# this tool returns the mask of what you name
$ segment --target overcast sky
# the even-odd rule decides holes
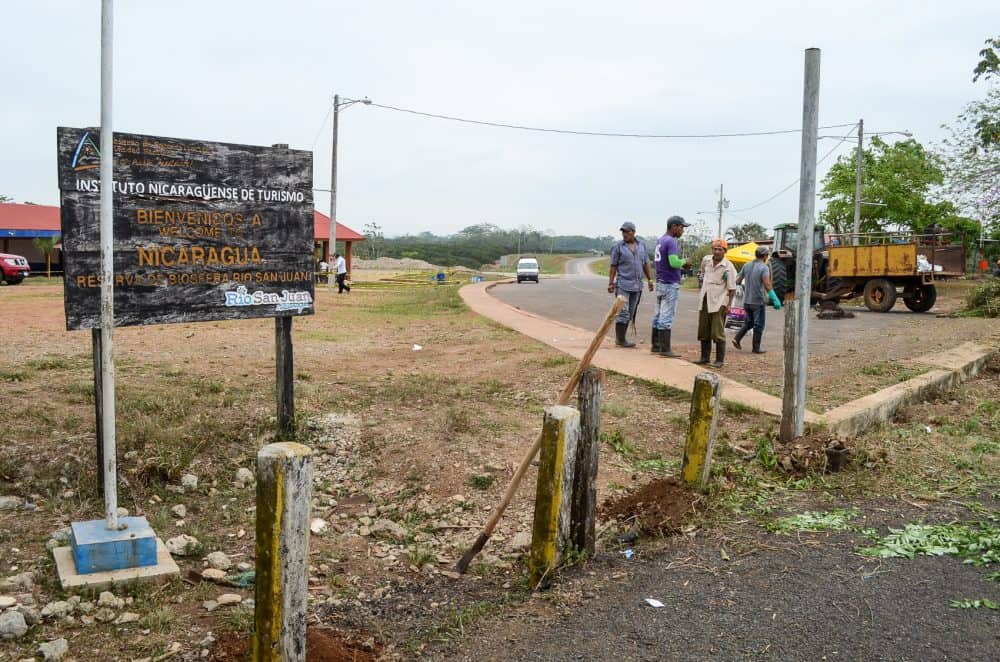
[[[499,2],[305,2],[137,0],[115,2],[115,130],[183,138],[266,145],[281,142],[314,152],[315,188],[330,188],[330,121],[324,123],[335,92],[393,106],[487,121],[583,131],[697,135],[801,128],[804,48],[821,48],[820,125],[845,124],[864,118],[866,131],[910,130],[924,144],[932,144],[968,101],[983,96],[985,88],[970,81],[984,39],[1000,33],[1000,3],[979,0],[915,1],[614,2],[523,0]],[[528,225],[562,234],[613,235],[623,220],[636,221],[640,234],[659,235],[671,213],[694,219],[715,208],[721,183],[731,204],[724,226],[752,220],[767,226],[797,219],[798,187],[746,212],[794,181],[799,175],[800,135],[679,140],[591,137],[526,132],[441,121],[358,104],[341,111],[338,218],[358,231],[374,220],[388,236],[428,230],[443,235],[485,221],[507,228]],[[55,127],[100,125],[100,1],[6,0],[3,15],[0,192],[17,200],[57,205]],[[852,137],[819,166],[820,173],[855,144]],[[315,192],[316,208],[329,212],[329,193]],[[819,141],[820,156],[836,146],[837,139]],[[819,132],[843,137],[851,127]]]

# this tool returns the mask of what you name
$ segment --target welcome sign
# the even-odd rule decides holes
[[[115,133],[113,142],[114,176],[114,305],[116,326],[313,314],[313,247],[312,152],[275,147],[251,146]],[[100,327],[100,129],[59,128],[57,132],[66,318],[68,330]]]

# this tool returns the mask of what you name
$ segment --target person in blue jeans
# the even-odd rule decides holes
[[[743,326],[737,333],[732,342],[737,349],[742,349],[741,341],[748,332],[753,331],[752,352],[756,354],[766,353],[760,348],[765,324],[765,312],[766,300],[770,300],[776,310],[780,310],[782,305],[772,287],[769,268],[767,262],[769,251],[766,246],[759,246],[755,252],[755,260],[745,265],[737,279],[737,284],[744,284],[744,309],[746,313],[746,319]]]
[[[678,239],[682,236],[685,228],[691,226],[682,217],[674,215],[668,219],[666,232],[659,240],[655,249],[654,262],[656,277],[655,293],[656,297],[652,325],[652,336],[651,351],[665,357],[680,357],[671,348],[671,335],[679,294],[682,270],[691,267],[690,262],[681,258]]]
[[[654,285],[645,244],[636,238],[636,228],[634,223],[627,221],[621,225],[622,240],[614,244],[611,250],[610,261],[608,292],[623,296],[627,301],[627,305],[622,307],[615,320],[616,338],[616,345],[620,347],[634,348],[636,344],[626,340],[626,333],[629,322],[634,318],[642,292],[642,276],[647,279],[649,291],[653,290]]]

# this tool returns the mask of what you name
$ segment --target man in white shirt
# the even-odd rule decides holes
[[[334,253],[334,270],[336,273],[336,280],[338,287],[338,294],[345,291],[350,292],[350,288],[346,283],[347,271],[346,262],[343,256],[338,253]]]
[[[722,368],[724,364],[726,344],[724,325],[726,316],[735,292],[737,275],[734,266],[725,256],[728,244],[722,238],[712,241],[712,254],[703,259],[701,266],[704,277],[700,293],[698,336],[701,346],[701,357],[694,364],[706,364],[710,363],[711,345],[714,340],[716,348],[716,360],[711,367]]]

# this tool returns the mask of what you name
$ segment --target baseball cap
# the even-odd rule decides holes
[[[630,221],[625,221],[620,228],[621,231],[631,231],[633,232],[637,229],[634,223]]]
[[[770,251],[766,246],[758,246],[755,251],[755,257],[762,257],[768,255]]]
[[[677,225],[681,225],[683,227],[690,227],[691,224],[687,223],[683,217],[677,216],[676,215],[670,217],[667,222],[667,228]]]

